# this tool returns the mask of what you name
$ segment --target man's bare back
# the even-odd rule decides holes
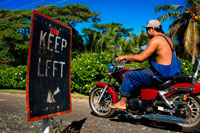
[[[162,34],[162,36],[159,35],[156,36],[152,38],[152,40],[148,43],[157,43],[156,47],[157,46],[155,53],[156,51],[156,57],[155,61],[159,64],[165,65],[169,65],[171,64],[172,54],[171,46],[173,48],[173,43],[172,45],[171,39],[170,39],[166,36]],[[165,36],[170,43],[171,47],[170,47],[167,41],[166,40],[163,36],[164,36]]]

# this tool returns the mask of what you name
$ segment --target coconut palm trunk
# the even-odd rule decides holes
[[[196,30],[196,25],[195,27],[196,23],[193,21],[192,23],[194,35],[193,33],[194,37],[193,38],[193,46],[192,59],[192,63],[194,64],[196,57],[197,53],[198,55],[197,43]]]

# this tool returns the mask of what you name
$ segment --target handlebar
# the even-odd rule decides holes
[[[129,61],[127,60],[121,60],[120,62],[116,61],[116,58],[114,58],[110,61],[112,62],[110,63],[115,65],[115,68],[123,68],[125,63],[129,63]]]

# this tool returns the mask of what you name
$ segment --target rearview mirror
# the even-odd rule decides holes
[[[120,47],[118,43],[117,43],[114,48],[115,49]]]

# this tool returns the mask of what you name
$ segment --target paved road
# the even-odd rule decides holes
[[[51,132],[55,131],[56,129],[60,131],[70,131],[76,133],[80,132],[83,133],[110,133],[114,132],[119,133],[127,133],[131,132],[140,133],[175,133],[180,132],[180,128],[173,124],[169,124],[147,120],[143,120],[123,119],[118,117],[108,118],[99,118],[93,115],[89,107],[87,99],[82,99],[72,98],[72,111],[71,113],[58,116],[52,118],[55,120],[51,120],[51,124],[50,129]],[[27,122],[26,99],[25,95],[21,94],[16,94],[0,93],[0,133],[34,133],[41,132],[42,126],[42,120],[31,122]]]

